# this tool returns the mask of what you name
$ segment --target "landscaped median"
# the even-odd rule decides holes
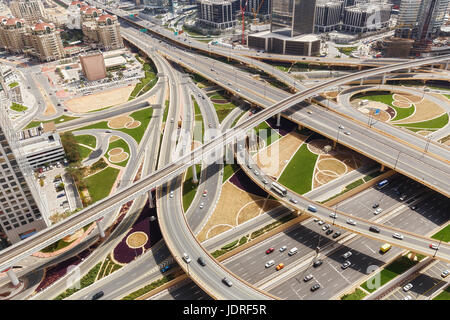
[[[193,168],[189,167],[185,174],[182,190],[183,196],[183,208],[185,212],[187,211],[193,200],[197,191],[198,183],[194,183],[193,180],[192,169]],[[201,165],[196,163],[196,167],[197,181],[199,181],[201,173]]]

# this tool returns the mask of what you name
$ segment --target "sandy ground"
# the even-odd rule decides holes
[[[393,99],[399,101],[408,103],[411,102],[409,99],[400,94],[393,94]]]
[[[275,178],[279,177],[287,163],[296,152],[301,145],[307,138],[307,137],[294,132],[279,139],[273,143],[268,147],[260,151],[257,155],[253,156],[253,158],[257,163],[260,168],[267,174]]]
[[[62,240],[66,242],[71,242],[79,238],[83,235],[84,231],[85,230],[81,229],[75,232],[75,233],[71,235],[65,236]]]
[[[432,119],[439,116],[446,111],[441,107],[435,103],[428,100],[423,101],[415,104],[416,109],[415,113],[411,116],[407,118],[393,122],[397,124],[404,123],[412,123],[419,122],[427,120]]]
[[[123,152],[123,148],[115,148],[111,149],[108,153],[108,155],[111,155],[112,156],[121,154]]]
[[[109,139],[109,143],[111,143],[120,139],[122,139],[118,136],[111,136]]]
[[[265,204],[266,200],[258,196],[245,192],[229,182],[225,182],[223,186],[220,198],[214,211],[205,225],[197,236],[199,241],[203,241],[225,231],[258,215],[265,210],[260,210],[267,207],[276,206],[272,203]]]
[[[148,235],[143,232],[138,232],[135,232],[129,235],[126,240],[126,244],[131,248],[139,248],[145,245],[148,239]]]
[[[132,117],[128,116],[117,116],[119,117],[111,118],[108,122],[108,127],[110,127],[112,129],[120,129],[125,128],[126,124],[131,123],[135,120]]]
[[[109,157],[109,161],[112,163],[119,163],[128,159],[128,153],[124,152],[118,155],[114,155]]]
[[[134,122],[130,122],[125,125],[126,128],[129,129],[133,129],[138,127],[142,124],[141,123],[140,121],[132,121]]]
[[[135,86],[133,85],[124,87],[105,91],[87,96],[83,96],[67,100],[64,103],[67,108],[71,111],[77,113],[84,113],[95,110],[127,102],[129,97]]]
[[[397,101],[393,101],[392,105],[396,107],[403,108],[407,108],[411,107],[411,103],[409,102]]]

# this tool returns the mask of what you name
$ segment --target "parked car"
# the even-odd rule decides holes
[[[318,222],[319,225],[323,225],[324,223],[324,221],[320,220]]]
[[[441,273],[441,277],[446,278],[450,273],[450,272],[447,268],[447,270],[445,270]]]
[[[313,280],[313,276],[314,275],[310,274],[306,276],[305,276],[303,280],[305,281],[303,282],[307,282],[311,280],[312,278]]]
[[[344,259],[348,259],[352,254],[352,252],[350,251],[347,252],[342,255],[343,260]]]
[[[318,284],[314,284],[311,288],[310,290],[313,292],[319,289],[320,288],[320,284],[316,283]]]
[[[322,228],[323,231],[327,230],[330,226],[329,224],[325,224]]]
[[[334,233],[332,237],[334,239],[340,236],[342,234],[340,233],[342,232],[338,231]]]
[[[378,209],[374,210],[374,214],[377,215],[381,213],[383,209],[381,208],[376,208]]]
[[[404,194],[400,196],[399,200],[402,201],[406,200],[407,199],[407,195],[405,194]]]
[[[343,269],[344,269],[348,268],[351,264],[351,262],[347,260],[341,265],[342,270]]]
[[[379,207],[379,205],[380,204],[376,203],[374,204],[373,204],[372,208],[375,209]]]
[[[325,233],[327,234],[325,235],[331,235],[329,234],[333,233],[334,230],[332,229],[328,229]]]
[[[408,295],[406,296],[401,300],[412,300],[412,297],[410,295]]]
[[[406,292],[410,290],[413,286],[411,283],[409,283],[403,287],[403,290]]]

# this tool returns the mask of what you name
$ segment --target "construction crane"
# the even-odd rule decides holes
[[[254,19],[256,19],[256,17],[260,10],[262,5],[264,2],[264,0],[261,0],[261,1],[256,11],[255,10],[253,7],[252,10],[254,15]]]
[[[242,8],[242,0],[240,3],[240,8],[242,16],[242,39],[241,44],[244,45],[245,45],[245,18],[244,16],[246,8],[248,4],[248,0],[246,0],[244,8]]]

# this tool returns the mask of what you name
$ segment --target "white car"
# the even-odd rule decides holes
[[[395,233],[392,235],[394,239],[395,238],[401,240],[403,239],[403,235],[402,235],[398,233]]]
[[[404,297],[403,300],[412,300],[412,297],[409,295],[408,295]]]
[[[199,206],[200,209],[203,209],[204,207],[204,202],[201,202]]]
[[[261,181],[265,184],[267,184],[269,182],[265,179],[264,179]]]
[[[287,248],[286,244],[285,246],[282,246],[279,250],[280,252],[284,252]]]
[[[403,290],[406,292],[410,290],[413,286],[411,283],[409,283],[403,287]]]
[[[173,198],[174,194],[174,191],[170,191],[169,196],[171,198]]]
[[[350,132],[346,131],[344,131],[345,136],[346,135],[350,135]]]
[[[343,127],[340,123],[339,128],[340,129],[344,130],[345,129],[344,126]]]
[[[314,222],[318,222],[320,220],[318,218],[314,218],[313,220]]]
[[[356,225],[356,222],[354,220],[350,219],[349,220],[348,218],[347,223],[351,225]]]
[[[268,261],[265,265],[265,268],[268,268],[274,265],[275,261],[274,263],[274,260],[272,260]]]
[[[320,220],[318,222],[319,225],[323,225],[324,223],[324,221]]]
[[[445,278],[446,277],[450,274],[450,271],[449,270],[445,270],[441,273],[441,277]]]
[[[382,208],[377,208],[374,212],[375,216],[376,215],[380,214],[383,210]]]
[[[328,229],[330,227],[329,224],[327,224],[323,226],[322,229],[324,231]]]
[[[191,259],[187,253],[183,253],[183,259],[186,263],[190,263],[191,261]]]
[[[256,170],[254,170],[254,173],[257,177],[259,174],[260,173]]]
[[[329,216],[332,218],[336,219],[337,217],[336,213],[332,212],[332,214],[331,212]]]

